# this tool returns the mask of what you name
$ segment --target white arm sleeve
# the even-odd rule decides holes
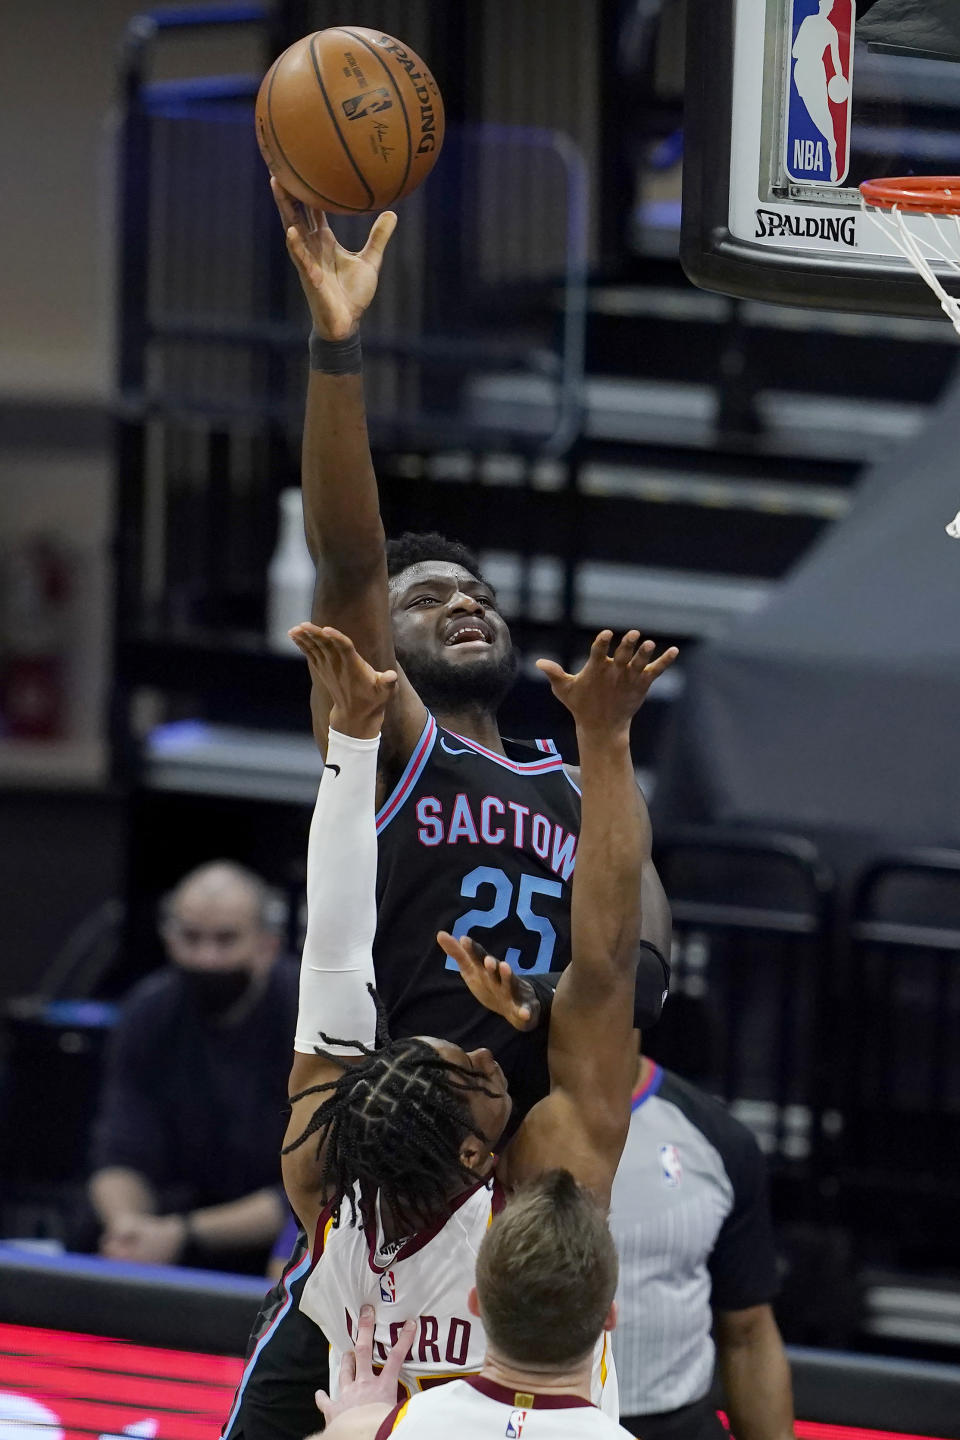
[[[307,926],[301,964],[299,1006],[295,1051],[312,1054],[317,1045],[338,1054],[354,1053],[349,1045],[328,1045],[320,1039],[320,1031],[337,1038],[373,1046],[377,1012],[366,987],[374,982],[372,950],[376,924],[377,841],[375,823],[375,795],[379,738],[363,739],[345,736],[330,728],[326,761],[310,828],[307,855]]]

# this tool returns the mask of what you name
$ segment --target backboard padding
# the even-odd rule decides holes
[[[857,26],[860,36],[868,45],[882,47],[890,53],[960,61],[960,7],[952,0],[875,0],[871,6],[861,6],[862,14]]]

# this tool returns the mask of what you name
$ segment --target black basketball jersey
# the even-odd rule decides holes
[[[580,795],[552,741],[505,742],[506,758],[439,726],[431,715],[400,779],[378,812],[378,924],[374,952],[377,986],[387,1008],[392,1036],[426,1034],[454,1041],[467,1049],[488,1045],[503,1066],[520,1109],[546,1091],[545,1034],[521,1035],[477,1003],[435,940],[440,928],[458,936],[469,934],[521,974],[534,975],[563,969],[569,961],[571,888],[580,821]]]
[[[388,1011],[392,1035],[430,1034],[472,1048],[489,1045],[505,1069],[515,1105],[511,1128],[547,1089],[546,1026],[523,1036],[478,1005],[435,941],[437,930],[471,934],[522,973],[535,974],[564,968],[569,960],[570,893],[580,821],[579,789],[566,775],[553,742],[506,742],[507,759],[439,727],[431,715],[401,778],[379,810],[378,923],[374,952],[377,985]],[[284,1284],[268,1298],[255,1327],[249,1357],[233,1411],[224,1431],[226,1440],[295,1440],[306,1431],[300,1417],[310,1413],[317,1384],[325,1385],[326,1343],[320,1329],[299,1310],[296,1297],[306,1278],[305,1239],[287,1267]]]

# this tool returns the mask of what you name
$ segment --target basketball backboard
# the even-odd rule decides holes
[[[859,182],[879,176],[960,174],[960,3],[954,0],[688,0],[683,207],[681,258],[689,278],[703,287],[735,295],[834,309],[936,316],[938,304],[889,236],[861,207]],[[946,276],[951,271],[934,261],[934,269]]]

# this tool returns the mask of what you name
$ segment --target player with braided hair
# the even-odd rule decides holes
[[[635,788],[629,744],[630,723],[652,684],[677,656],[673,648],[653,660],[653,646],[630,631],[610,655],[610,631],[598,635],[583,671],[571,676],[551,661],[538,662],[576,722],[583,783],[582,821],[571,908],[572,957],[553,1002],[549,1042],[550,1093],[533,1107],[499,1157],[496,1153],[512,1106],[503,1072],[487,1048],[468,1052],[448,1041],[421,1036],[385,1042],[383,1017],[374,1004],[372,944],[376,925],[374,808],[380,722],[397,680],[395,671],[377,673],[358,656],[350,639],[329,627],[313,631],[313,664],[333,700],[324,774],[311,827],[307,871],[308,916],[283,1174],[290,1201],[311,1240],[312,1269],[301,1296],[301,1310],[317,1323],[348,1367],[362,1308],[372,1304],[376,1314],[374,1353],[383,1359],[401,1334],[411,1342],[398,1376],[407,1391],[480,1368],[484,1346],[482,1327],[467,1307],[475,1255],[490,1220],[513,1187],[561,1163],[606,1206],[629,1122],[635,1059],[632,998],[640,905],[639,873],[651,847],[649,820]],[[500,964],[476,945],[441,932],[437,938],[477,1000],[502,1011]],[[596,1356],[593,1395],[616,1415],[615,1379],[604,1336]]]
[[[289,1145],[285,1153],[295,1150],[320,1130],[332,1132],[323,1153],[320,1186],[326,1192],[349,1198],[352,1222],[371,1223],[372,1211],[366,1197],[376,1194],[401,1225],[415,1230],[426,1216],[440,1212],[457,1180],[470,1185],[475,1177],[459,1158],[462,1144],[472,1132],[472,1116],[463,1096],[472,1090],[492,1096],[474,1070],[444,1058],[431,1044],[413,1037],[390,1043],[384,1031],[378,1035],[379,1050],[356,1045],[362,1059],[342,1069],[338,1079],[310,1087],[291,1098],[292,1105],[313,1094],[327,1093],[300,1136]],[[340,1065],[338,1058],[318,1048],[317,1053]],[[359,1203],[354,1200],[354,1184],[359,1190]]]

